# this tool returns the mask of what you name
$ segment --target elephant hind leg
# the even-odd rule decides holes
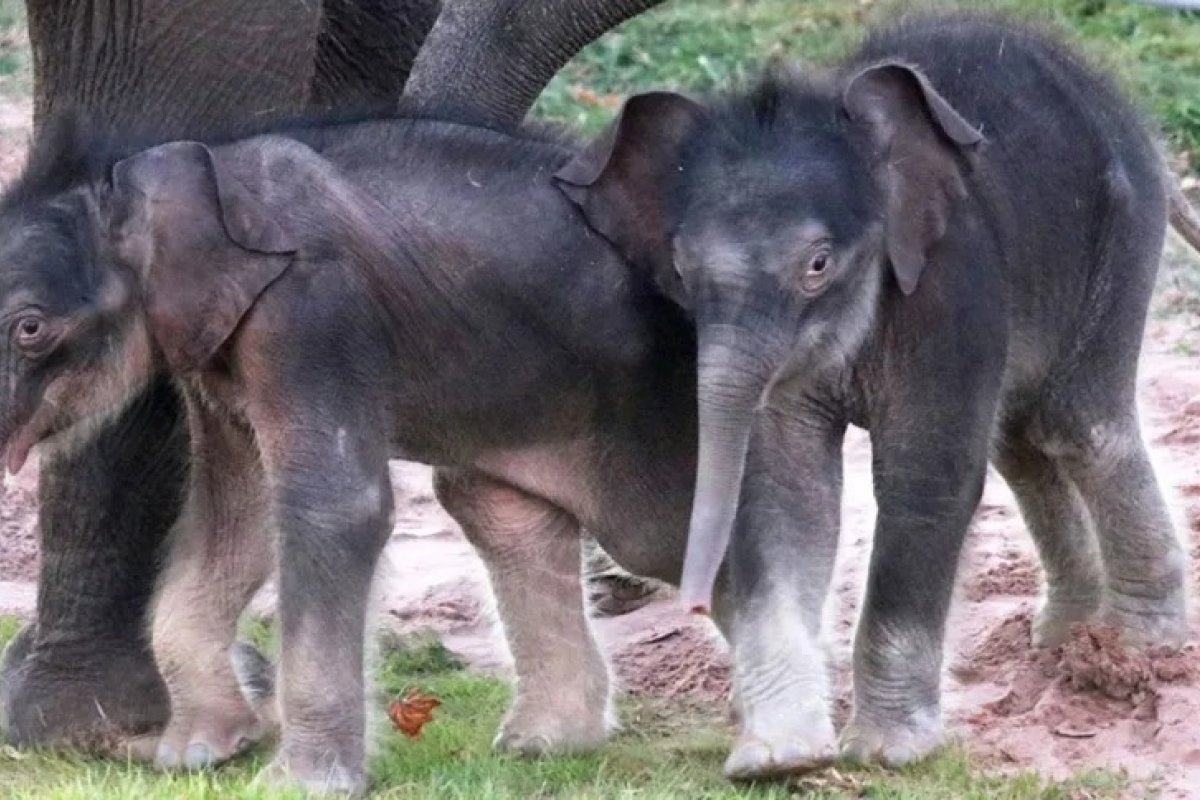
[[[613,724],[608,670],[587,623],[581,580],[581,538],[579,522],[559,507],[507,484],[469,470],[438,470],[435,474],[435,491],[444,508],[457,520],[487,567],[517,671],[516,696],[494,744],[499,749],[530,755],[585,751],[602,745]]]
[[[1095,529],[1086,503],[1063,465],[1028,440],[1023,432],[1015,432],[1003,439],[997,448],[995,463],[1016,497],[1023,518],[1037,548],[1047,581],[1046,600],[1035,621],[1033,634],[1035,646],[1052,648],[1067,640],[1072,625],[1091,619],[1099,607],[1104,583],[1104,573]]]
[[[155,657],[171,696],[171,719],[158,744],[155,757],[160,767],[194,769],[212,766],[241,753],[266,733],[275,715],[259,712],[271,704],[260,674],[265,669],[250,648],[236,643],[237,623],[249,600],[271,572],[273,542],[267,531],[265,487],[255,445],[247,430],[189,400],[189,418],[195,454],[190,493],[171,540],[171,551],[154,605],[152,639]]]
[[[1177,535],[1140,432],[1134,412],[1113,421],[1090,425],[1084,434],[1071,439],[1067,447],[1060,442],[1060,463],[1079,491],[1095,525],[1105,573],[1105,581],[1100,613],[1101,620],[1120,628],[1130,643],[1150,645],[1180,643],[1188,636],[1185,589],[1188,557]]]
[[[1136,368],[1162,244],[1166,211],[1161,185],[1161,171],[1155,158],[1116,161],[1104,175],[1103,215],[1096,219],[1094,265],[1070,346],[1052,366],[1028,431],[1031,440],[1058,465],[1078,491],[1095,527],[1105,578],[1099,619],[1119,627],[1131,643],[1156,644],[1179,642],[1187,633],[1185,606],[1186,555],[1178,539],[1141,434],[1136,403]]]

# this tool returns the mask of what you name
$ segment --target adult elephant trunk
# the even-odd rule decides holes
[[[403,100],[403,108],[420,115],[499,128],[511,128],[519,124],[546,84],[579,50],[611,28],[657,4],[663,0],[446,0],[442,11],[414,65]]]
[[[735,523],[752,425],[770,373],[754,349],[727,337],[725,341],[701,341],[698,366],[698,408],[699,444],[696,481],[686,554],[681,581],[681,596],[686,608],[695,613],[708,613],[712,607],[712,594],[718,572],[727,552]]]

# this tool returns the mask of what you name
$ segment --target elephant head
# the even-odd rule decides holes
[[[635,267],[651,272],[660,289],[690,311],[697,327],[700,442],[696,488],[682,583],[683,600],[694,610],[710,609],[712,586],[727,549],[737,509],[754,413],[777,387],[824,377],[846,367],[871,330],[881,292],[917,292],[928,255],[944,234],[955,201],[964,191],[962,179],[969,150],[983,139],[916,69],[901,62],[873,64],[829,81],[808,81],[792,75],[770,75],[755,91],[709,107],[671,92],[631,97],[612,126],[556,175],[560,185],[597,231],[609,239]]]

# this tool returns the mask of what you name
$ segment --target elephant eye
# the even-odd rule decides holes
[[[802,292],[809,295],[814,295],[825,287],[833,272],[834,262],[832,254],[826,249],[821,249],[809,257],[803,274],[800,279],[800,287]]]
[[[26,349],[34,349],[43,343],[49,328],[46,322],[40,315],[30,314],[19,319],[16,326],[16,339],[19,346]]]

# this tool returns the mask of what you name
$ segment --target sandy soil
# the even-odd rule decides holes
[[[1135,776],[1155,780],[1167,797],[1188,797],[1200,784],[1200,657],[1191,646],[1178,655],[1127,653],[1102,629],[1081,629],[1067,646],[1051,653],[1031,650],[1029,628],[1043,580],[1029,539],[1005,485],[992,473],[970,533],[951,621],[944,680],[947,727],[987,764],[999,770],[1034,769],[1056,777],[1089,767],[1126,768]],[[376,591],[380,618],[396,633],[432,629],[477,671],[511,675],[511,660],[502,639],[482,566],[455,526],[434,501],[427,468],[398,462],[392,469],[398,509],[396,526]],[[1200,555],[1200,360],[1182,353],[1195,351],[1196,329],[1178,319],[1152,324],[1139,383],[1146,430],[1190,550]],[[624,690],[636,693],[725,698],[730,684],[725,648],[708,624],[685,616],[672,602],[659,602],[624,617],[596,620],[596,630]],[[849,653],[868,555],[875,510],[871,492],[869,441],[856,431],[847,439],[843,544],[826,618],[838,681],[837,707],[843,716],[849,705]],[[37,557],[33,526],[36,498],[35,462],[18,479],[9,479],[0,503],[0,613],[32,614]],[[0,109],[0,179],[10,176],[24,144],[17,131],[6,129],[28,109]],[[259,613],[270,613],[273,596],[268,588],[255,602]]]

